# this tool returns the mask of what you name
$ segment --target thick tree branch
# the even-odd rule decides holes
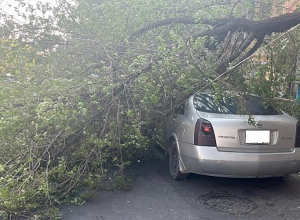
[[[229,58],[229,63],[233,62],[236,59],[250,46],[254,39],[252,36],[249,36],[249,37],[243,44],[240,49]],[[247,53],[246,57],[248,55]],[[264,39],[263,37],[262,39]]]
[[[222,19],[215,23],[223,23],[223,25],[215,27],[215,28],[196,34],[191,37],[192,39],[196,39],[200,37],[209,36],[211,37],[223,34],[229,32],[233,32],[238,30],[250,33],[256,38],[263,35],[270,35],[277,32],[283,32],[295,26],[300,23],[300,12],[296,12],[289,14],[284,14],[277,17],[270,18],[262,21],[253,21],[242,18],[230,18]]]
[[[227,68],[228,64],[233,62],[237,59],[244,59],[252,55],[262,44],[266,35],[271,35],[272,33],[283,32],[299,24],[300,24],[300,12],[293,12],[295,13],[285,14],[260,21],[255,21],[242,18],[235,18],[231,17],[222,19],[207,20],[203,20],[199,22],[211,25],[211,29],[198,33],[186,38],[186,44],[193,44],[193,41],[201,37],[213,37],[217,42],[215,47],[225,41],[226,36],[229,34],[233,36],[235,32],[240,33],[246,33],[252,37],[244,40],[246,41],[236,45],[228,44],[223,44],[223,51],[228,52],[228,56],[224,56],[225,60],[220,60],[220,63],[217,69],[217,73],[220,74]],[[181,18],[172,18],[156,22],[138,30],[131,35],[128,40],[133,41],[137,39],[140,35],[149,31],[163,26],[175,24],[194,24],[199,23],[192,17],[183,17]],[[240,47],[238,50],[233,50],[235,46]],[[242,58],[238,58],[247,51],[248,51]],[[207,48],[213,50],[217,48]],[[256,43],[252,46],[255,39]],[[211,45],[209,41],[207,45]]]
[[[128,41],[132,41],[136,40],[137,37],[143,33],[147,32],[153,29],[163,26],[175,24],[195,24],[197,23],[195,19],[196,18],[190,17],[183,17],[181,18],[173,18],[167,19],[151,24],[148,26],[146,26],[131,34],[131,35],[128,39]]]
[[[192,39],[196,39],[200,37],[209,36],[214,37],[212,36],[217,36],[229,32],[233,32],[238,30],[250,33],[256,38],[259,36],[267,35],[271,35],[273,33],[279,32],[283,32],[299,24],[300,22],[300,12],[293,12],[295,13],[285,14],[275,17],[263,20],[264,21],[253,21],[242,18],[232,18],[220,19],[215,23],[220,23],[224,25],[219,26],[219,25],[212,29],[202,32],[196,34],[191,37]]]
[[[257,38],[256,44],[252,47],[242,59],[240,59],[241,62],[243,58],[244,59],[251,56],[251,55],[255,53],[255,52],[261,45],[264,41],[265,35],[260,36],[262,37]]]
[[[206,36],[216,36],[229,31],[233,32],[237,30],[246,31],[244,32],[252,33],[255,38],[256,34],[261,35],[269,35],[276,32],[281,32],[285,31],[294,26],[300,23],[300,12],[290,13],[281,15],[276,17],[269,18],[261,21],[254,21],[243,18],[235,18],[231,17],[222,19],[208,20],[201,20],[202,23],[211,25],[215,26],[212,29],[202,32],[196,34],[190,37],[193,39]],[[166,19],[149,25],[144,27],[133,33],[131,35],[128,39],[130,41],[134,41],[140,35],[158,27],[175,24],[194,24],[199,23],[192,17],[184,17],[180,18],[176,18]]]

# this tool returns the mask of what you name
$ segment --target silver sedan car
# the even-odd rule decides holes
[[[173,179],[186,179],[189,173],[194,173],[213,176],[247,178],[278,177],[290,174],[300,172],[300,126],[294,118],[283,112],[279,112],[270,107],[263,106],[260,97],[250,95],[241,97],[223,98],[217,101],[213,93],[206,92],[194,95],[181,105],[176,107],[168,119],[166,131],[169,156],[169,163],[170,173]]]

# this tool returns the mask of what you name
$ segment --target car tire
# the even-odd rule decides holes
[[[173,141],[169,149],[169,167],[170,173],[173,179],[176,180],[182,180],[187,178],[189,174],[187,173],[181,173],[179,169],[179,156],[177,148],[176,141]]]

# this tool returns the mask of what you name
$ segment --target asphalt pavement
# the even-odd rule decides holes
[[[186,180],[176,181],[171,178],[168,172],[168,161],[165,159],[148,162],[142,161],[131,166],[129,171],[134,177],[134,181],[132,186],[129,190],[123,191],[99,191],[97,195],[83,205],[77,206],[70,205],[63,207],[62,211],[63,215],[62,220],[155,220],[159,219],[166,220],[216,220],[220,219],[225,220],[229,219],[256,220],[300,220],[300,176],[296,174],[283,178],[253,179],[241,179],[221,178],[196,175],[192,175]]]

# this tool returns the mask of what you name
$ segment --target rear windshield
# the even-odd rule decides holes
[[[215,96],[212,94],[201,93],[195,95],[194,100],[194,105],[196,110],[209,113],[233,114],[237,114],[260,115],[278,115],[283,113],[276,111],[273,107],[269,106],[264,106],[261,98],[256,96],[249,95],[241,97],[232,97],[228,98],[228,97],[216,100]]]

